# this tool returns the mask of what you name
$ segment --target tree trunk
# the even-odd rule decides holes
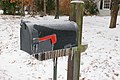
[[[44,0],[44,12],[46,15],[46,0]]]
[[[22,7],[21,16],[25,16],[24,5],[24,0],[22,0]]]
[[[36,13],[37,15],[36,6],[36,0],[32,0],[32,17],[35,17]]]
[[[119,0],[110,0],[112,1],[111,4],[111,20],[109,28],[116,28],[117,17],[119,9],[119,3],[118,5]]]
[[[56,4],[55,9],[55,19],[59,19],[59,0],[55,0],[55,6]]]
[[[6,14],[6,6],[4,6],[3,10],[3,14]],[[3,1],[3,5],[7,4],[6,3],[6,1]]]

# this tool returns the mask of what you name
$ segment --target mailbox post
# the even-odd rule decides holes
[[[82,30],[83,16],[84,12],[83,14],[84,6],[84,2],[82,1],[73,1],[75,0],[71,1],[71,5],[70,8],[71,6],[70,10],[71,14],[70,12],[70,20],[76,22],[77,22],[78,28],[78,47],[76,51],[75,49],[75,54],[72,55],[74,56],[70,55],[69,54],[68,61],[68,71],[67,80],[79,80],[80,68],[80,64],[81,52],[85,51],[85,50],[87,47],[87,45],[83,45],[81,44],[82,40]],[[71,52],[72,54],[72,49]]]

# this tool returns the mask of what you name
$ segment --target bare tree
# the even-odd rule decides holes
[[[55,19],[59,19],[59,0],[55,0]]]
[[[119,5],[120,1],[118,0],[111,0],[111,20],[109,28],[116,28],[117,17],[119,9]]]
[[[37,6],[36,3],[37,1],[36,0],[32,0],[32,17],[35,17],[33,16],[37,14],[37,8],[36,10]]]
[[[22,5],[21,16],[25,16],[24,5],[24,0],[22,0]]]
[[[44,0],[44,13],[46,13],[46,0]]]

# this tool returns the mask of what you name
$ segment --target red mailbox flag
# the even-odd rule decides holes
[[[39,39],[40,41],[51,40],[52,44],[55,44],[57,41],[56,34],[54,34],[40,38]]]

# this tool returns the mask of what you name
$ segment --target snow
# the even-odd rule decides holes
[[[3,10],[0,10],[0,14],[3,14]]]
[[[120,31],[120,16],[118,16],[117,24],[117,28],[113,29],[109,29],[110,17],[111,16],[86,16],[84,17],[83,30],[83,39],[82,41],[87,43],[88,45],[88,49],[84,52],[80,55],[82,55],[81,60],[81,67],[80,65],[81,71],[80,70],[81,75],[81,78],[84,78],[84,80],[120,80]],[[0,80],[52,80],[53,74],[53,64],[52,59],[44,61],[39,61],[25,52],[20,50],[20,22],[22,18],[18,16],[12,16],[0,15],[0,65]],[[67,80],[67,58],[69,57],[63,57],[58,59],[58,72],[57,76],[58,80]],[[47,16],[42,18],[37,16],[38,17],[33,18],[26,16],[25,18],[32,20],[49,20],[53,19],[53,16]],[[59,18],[62,20],[68,20],[68,17],[66,16],[64,16]]]
[[[82,1],[77,0],[75,1],[71,1],[71,3],[85,3]]]

